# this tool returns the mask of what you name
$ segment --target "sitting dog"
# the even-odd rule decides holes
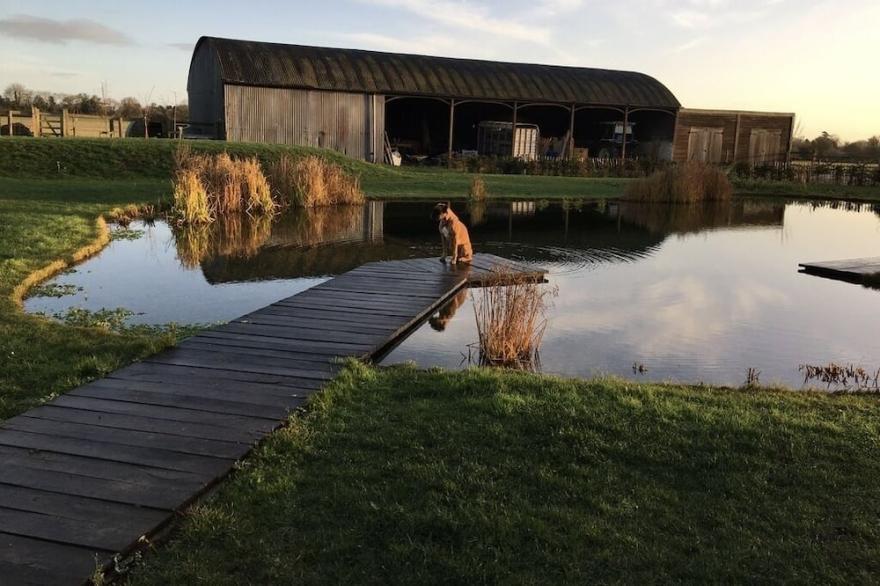
[[[467,228],[464,224],[452,210],[449,203],[437,203],[432,213],[432,219],[438,222],[443,248],[441,262],[446,262],[447,250],[451,256],[451,263],[456,264],[460,262],[470,262],[474,256]]]

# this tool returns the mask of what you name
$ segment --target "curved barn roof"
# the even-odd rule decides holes
[[[216,54],[222,81],[231,84],[416,96],[534,102],[546,102],[676,109],[681,105],[670,90],[654,78],[640,73],[587,68],[499,62],[281,44],[207,37],[201,37],[193,53],[208,49]]]

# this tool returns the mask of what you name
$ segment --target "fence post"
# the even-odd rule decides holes
[[[8,135],[10,136],[14,136],[13,115],[13,111],[10,109],[7,114],[8,122]]]
[[[69,133],[68,128],[69,122],[68,118],[69,116],[67,108],[63,108],[61,114],[61,137],[66,137]]]
[[[42,137],[41,128],[41,114],[40,110],[36,107],[32,105],[32,133],[34,137]]]

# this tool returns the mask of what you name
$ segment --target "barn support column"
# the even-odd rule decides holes
[[[568,152],[568,158],[573,160],[575,157],[574,149],[575,150],[574,130],[575,120],[575,106],[573,103],[570,108],[570,116],[569,137],[568,146],[567,144]]]
[[[512,133],[511,140],[512,138],[511,151],[511,157],[516,159],[516,153],[517,151],[516,146],[517,131],[516,133],[517,126],[518,110],[519,106],[517,101],[513,102],[512,125]]]
[[[623,131],[622,136],[621,159],[623,161],[625,161],[627,154],[627,142],[629,118],[629,106],[626,106],[624,112]]]
[[[734,165],[738,159],[740,136],[741,122],[742,116],[739,112],[736,117],[736,121],[734,135],[733,157],[733,161]]]
[[[453,142],[454,134],[454,122],[455,106],[456,104],[455,99],[451,99],[450,102],[449,121],[448,136],[448,148],[447,165],[450,169],[452,165]]]

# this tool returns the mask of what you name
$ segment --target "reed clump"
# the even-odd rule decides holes
[[[271,182],[277,197],[285,200],[294,206],[307,208],[340,205],[362,204],[365,200],[358,178],[349,174],[340,166],[316,156],[308,156],[298,160],[283,154],[270,170]]]
[[[484,201],[488,196],[488,188],[484,180],[481,176],[478,175],[473,177],[470,183],[468,194],[468,198],[472,201]]]
[[[175,173],[173,193],[173,210],[180,219],[182,223],[195,225],[211,223],[214,219],[208,199],[208,195],[201,177],[197,171],[190,169],[181,169]]]
[[[710,201],[726,201],[731,198],[733,191],[731,183],[724,171],[714,165],[698,162],[687,162],[655,173],[645,178],[634,181],[627,187],[625,196],[627,200],[644,202],[685,203],[698,203]]]
[[[515,274],[508,270],[498,270],[495,281],[500,284],[479,289],[472,296],[479,340],[480,364],[530,370],[538,363],[538,352],[547,326],[546,313],[548,299],[556,294],[556,290],[548,288],[534,279]]]
[[[183,146],[175,153],[174,196],[174,210],[183,224],[211,222],[217,218],[244,212],[258,214],[274,214],[279,207],[272,196],[272,190],[257,158],[234,159],[224,152],[216,155],[193,153],[188,146]]]

